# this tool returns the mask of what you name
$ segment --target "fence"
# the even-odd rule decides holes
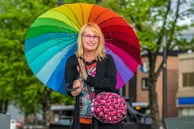
[[[163,122],[165,126],[166,129],[194,129],[194,116],[186,116],[188,117],[184,116],[186,117],[181,117],[169,118],[165,118]]]
[[[0,129],[10,129],[11,128],[10,125],[10,115],[2,114],[0,114]],[[12,127],[12,124],[11,125]]]

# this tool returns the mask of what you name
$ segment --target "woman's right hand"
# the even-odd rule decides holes
[[[72,96],[76,96],[80,94],[83,88],[83,84],[81,80],[79,79],[77,79],[73,81],[73,88],[77,90],[71,91]]]
[[[79,76],[85,80],[87,80],[88,74],[87,73],[85,64],[83,60],[85,59],[82,58],[78,58],[79,67],[78,65],[77,69],[80,74]]]

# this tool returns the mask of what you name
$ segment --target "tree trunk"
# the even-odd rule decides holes
[[[160,125],[160,120],[158,106],[158,97],[156,91],[156,83],[157,77],[156,79],[155,74],[150,75],[152,74],[150,74],[149,79],[149,107],[150,105],[149,109],[151,110],[151,114],[150,115],[153,120],[152,129],[159,129]]]
[[[96,0],[96,4],[100,3],[102,1],[100,0]]]
[[[47,5],[50,3],[50,0],[43,0],[43,2],[46,6]]]
[[[44,94],[45,99],[43,101],[43,106],[42,104],[43,108],[43,118],[45,122],[44,125],[44,129],[49,129],[51,112],[50,108],[51,106],[51,100],[50,96],[51,94],[51,90],[50,90],[46,88],[45,87]]]
[[[130,88],[128,92],[129,92],[129,97],[130,97],[132,102],[136,102],[137,98],[137,86],[136,88],[137,84],[136,81],[137,83],[136,77],[137,79],[137,75],[136,72],[132,78],[131,78],[129,82],[129,86]]]
[[[150,68],[149,73],[148,81],[149,97],[149,108],[151,112],[150,111],[150,115],[153,121],[152,125],[152,129],[159,129],[160,125],[160,120],[158,106],[158,98],[156,90],[156,83],[159,76],[158,77],[159,73],[160,72],[154,72],[156,71],[155,68],[157,54],[155,54],[151,52],[148,53],[149,65]]]
[[[0,100],[0,113],[5,114],[7,113],[8,105],[8,101],[6,100]]]

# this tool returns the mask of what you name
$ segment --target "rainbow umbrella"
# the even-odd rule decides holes
[[[117,71],[117,83],[116,88],[118,89],[125,85],[130,79],[134,74],[138,66],[141,62],[140,49],[139,41],[132,27],[120,16],[114,12],[108,9],[94,4],[78,3],[74,3],[72,4],[65,4],[49,10],[41,15],[33,22],[28,31],[25,40],[25,54],[27,62],[29,66],[34,74],[43,84],[52,89],[61,93],[66,94],[65,85],[65,81],[64,68],[65,68],[67,59],[74,54],[77,49],[77,37],[80,29],[85,23],[90,22],[94,22],[98,24],[103,32],[105,37],[106,45],[106,52],[112,55],[116,65]]]

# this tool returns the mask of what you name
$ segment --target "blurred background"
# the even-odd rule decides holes
[[[128,102],[134,110],[147,116],[153,121],[148,123],[150,128],[155,129],[164,128],[161,121],[167,118],[190,116],[194,116],[194,40],[194,1],[190,0],[169,0],[165,1],[155,0],[94,0],[38,0],[34,1],[28,0],[0,0],[0,48],[0,114],[6,114],[11,116],[11,123],[16,123],[18,128],[30,128],[37,129],[41,128],[48,129],[50,125],[54,124],[70,126],[72,121],[72,114],[74,109],[73,105],[75,102],[74,98],[58,93],[44,86],[33,74],[27,65],[24,53],[24,42],[27,31],[34,20],[40,15],[49,9],[59,6],[63,4],[78,2],[97,4],[111,9],[119,14],[126,19],[129,24],[135,29],[141,45],[142,65],[139,66],[133,78],[120,90],[120,94],[125,97]],[[128,116],[138,116],[138,113],[131,111]],[[141,123],[137,121],[130,119],[132,122]]]

